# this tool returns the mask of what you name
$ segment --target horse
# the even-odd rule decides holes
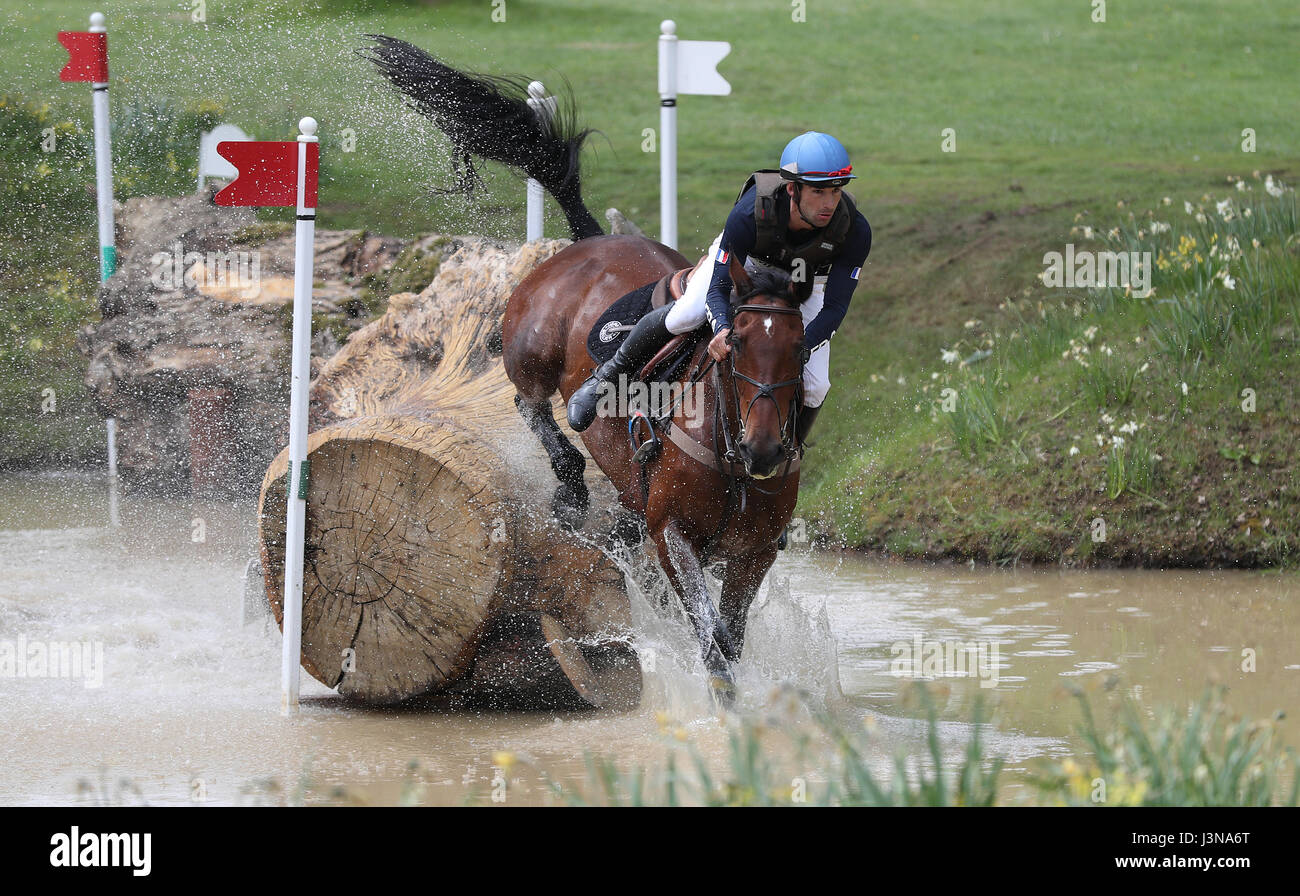
[[[791,519],[797,499],[801,450],[795,438],[806,354],[800,305],[812,285],[771,269],[750,274],[732,258],[728,266],[733,280],[731,350],[720,363],[707,354],[707,338],[698,338],[673,391],[696,390],[700,405],[689,415],[681,398],[662,412],[662,421],[619,400],[580,435],[590,454],[615,488],[621,505],[637,517],[655,546],[659,563],[692,624],[713,691],[725,705],[735,699],[734,665],[741,659],[748,610],[778,551],[778,541]],[[525,102],[523,81],[465,74],[398,39],[372,35],[378,44],[361,52],[401,91],[416,110],[430,117],[451,138],[472,182],[472,155],[502,161],[536,178],[555,196],[567,218],[575,242],[535,268],[514,288],[502,320],[500,349],[507,376],[515,386],[518,411],[546,451],[558,483],[551,509],[568,526],[582,526],[589,504],[584,457],[561,430],[552,413],[551,397],[558,391],[566,402],[595,368],[586,347],[589,331],[610,304],[629,292],[693,266],[681,253],[642,236],[604,235],[582,201],[577,156],[588,131],[578,131],[570,115],[539,119]],[[714,608],[704,571],[711,560],[724,563],[720,603]],[[648,438],[639,445],[630,433],[648,429]],[[654,427],[665,422],[670,439],[660,439]]]

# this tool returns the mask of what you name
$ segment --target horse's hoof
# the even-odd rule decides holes
[[[585,485],[575,486],[569,483],[561,483],[554,493],[552,503],[552,514],[562,527],[574,531],[579,530],[585,525],[589,502],[589,494]]]

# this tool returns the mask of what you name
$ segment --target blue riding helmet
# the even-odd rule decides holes
[[[847,150],[835,137],[820,132],[808,131],[789,142],[782,153],[780,164],[784,177],[790,180],[820,186],[842,186],[855,177]]]

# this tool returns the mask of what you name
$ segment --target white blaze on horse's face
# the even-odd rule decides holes
[[[771,336],[772,330],[772,318],[769,316],[764,319],[764,326],[766,335]]]

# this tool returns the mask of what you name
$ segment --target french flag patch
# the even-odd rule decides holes
[[[855,281],[859,280],[859,276],[861,271],[861,267],[856,267],[852,269],[850,275],[851,279],[855,280]]]
[[[720,247],[715,257],[715,261],[718,263],[727,263],[729,259],[729,253],[721,248]]]

